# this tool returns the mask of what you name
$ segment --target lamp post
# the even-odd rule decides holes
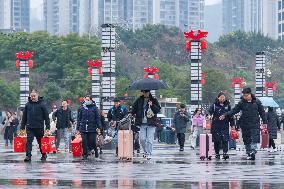
[[[87,63],[89,67],[88,70],[88,74],[91,75],[92,85],[92,97],[93,99],[96,103],[99,108],[100,108],[101,100],[101,90],[100,92],[101,86],[101,82],[102,68],[101,70],[102,65],[102,61],[100,60],[95,60],[97,61],[92,60],[88,60]]]
[[[244,87],[244,78],[240,77],[235,77],[233,78],[232,79],[232,87],[234,91],[234,103],[236,106],[239,102],[241,98],[241,94],[242,90]]]
[[[16,53],[16,59],[17,57],[16,64],[16,68],[19,69],[20,73],[20,108],[23,110],[25,106],[25,105],[28,101],[29,93],[29,71],[33,66],[33,62],[34,61],[30,60],[33,56],[33,53],[29,51],[23,52],[21,51]]]
[[[263,52],[257,52],[256,55],[256,61],[255,72],[256,90],[256,97],[261,97],[266,96],[265,85],[266,87],[266,66],[265,53]]]

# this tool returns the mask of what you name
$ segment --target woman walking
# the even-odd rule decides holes
[[[193,117],[192,118],[192,124],[191,129],[193,137],[191,143],[191,148],[194,149],[198,146],[199,142],[197,143],[198,139],[199,141],[200,136],[203,132],[203,127],[206,121],[205,119],[205,115],[202,114],[202,110],[201,108],[197,108],[194,113]]]
[[[277,130],[280,129],[280,123],[278,117],[279,116],[275,113],[273,108],[269,106],[268,111],[266,114],[267,120],[268,122],[267,127],[269,135],[269,146],[268,151],[271,152],[276,152],[277,150],[275,144],[274,139],[277,139]]]

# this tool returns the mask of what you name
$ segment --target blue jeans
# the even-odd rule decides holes
[[[141,145],[143,149],[147,156],[148,155],[152,155],[153,145],[155,129],[155,127],[145,125],[141,125],[143,126],[140,126],[140,132],[139,136]]]

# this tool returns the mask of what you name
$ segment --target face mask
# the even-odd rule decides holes
[[[85,100],[84,105],[88,106],[86,105],[91,105],[93,103],[90,101],[86,101]]]

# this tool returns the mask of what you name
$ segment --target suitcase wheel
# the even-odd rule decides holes
[[[201,155],[200,160],[204,161],[206,159],[204,158],[206,157],[202,156]]]
[[[207,159],[207,160],[211,160],[212,158],[210,155]]]

